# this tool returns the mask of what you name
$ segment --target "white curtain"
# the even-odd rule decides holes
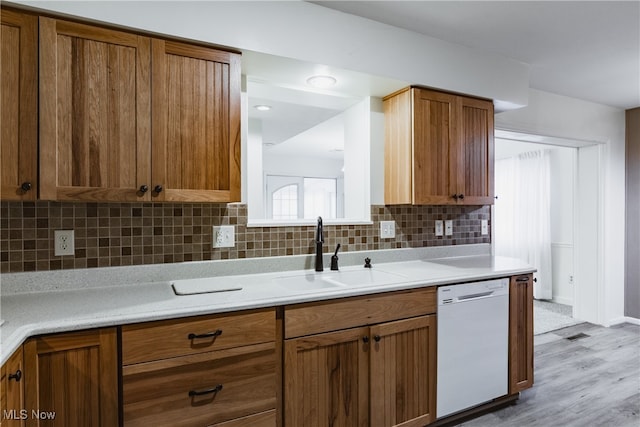
[[[495,161],[495,187],[498,198],[495,203],[495,254],[501,256],[507,256],[521,259],[538,269],[535,275],[537,280],[534,286],[534,297],[538,299],[552,299],[552,277],[550,223],[550,187],[549,154],[546,150],[526,152],[518,156]]]

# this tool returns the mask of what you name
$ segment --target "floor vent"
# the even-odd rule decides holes
[[[591,336],[584,333],[580,333],[564,338],[570,341],[573,341],[584,338]]]

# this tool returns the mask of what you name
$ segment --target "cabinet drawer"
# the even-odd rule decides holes
[[[212,425],[210,427],[276,427],[276,414],[275,409],[268,411],[251,415],[244,417]]]
[[[122,361],[123,365],[207,352],[234,347],[274,341],[275,337],[275,309],[219,315],[194,317],[122,326]]]
[[[276,398],[276,377],[275,342],[260,344],[168,359],[123,367],[123,414],[125,426],[201,426],[219,423],[274,409]],[[193,396],[191,392],[200,393],[218,387],[219,391]]]
[[[285,338],[290,338],[355,327],[429,314],[436,312],[436,287],[426,288],[360,297],[356,297],[339,300],[285,306]]]

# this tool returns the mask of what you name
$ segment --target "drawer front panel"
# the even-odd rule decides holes
[[[209,427],[276,427],[276,414],[275,410],[271,410],[262,413],[250,415],[249,416],[240,418],[225,422],[215,424]]]
[[[434,313],[436,312],[436,287],[426,288],[337,300],[287,306],[285,308],[285,338],[290,338],[367,325]]]
[[[275,309],[258,311],[220,315],[204,316],[145,323],[133,325],[126,325],[122,327],[122,363],[125,365],[187,355],[207,352],[234,347],[275,341]]]
[[[123,414],[125,426],[153,426],[157,425],[184,426],[201,426],[219,423],[274,409],[276,398],[276,378],[275,343],[267,343],[236,349],[231,349],[128,366],[123,368]]]

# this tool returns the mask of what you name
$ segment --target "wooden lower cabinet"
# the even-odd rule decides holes
[[[512,276],[510,280],[509,327],[509,394],[514,394],[531,387],[533,382],[533,274]]]
[[[270,410],[275,408],[276,385],[275,370],[275,342],[267,343],[166,359],[131,365],[123,366],[123,417],[125,426],[205,426],[223,422]]]
[[[369,425],[369,348],[368,327],[361,327],[286,340],[284,348],[285,358],[284,398],[285,426],[319,427],[324,426],[342,426],[365,427]]]
[[[29,339],[23,346],[25,371],[25,406],[28,412],[26,426],[113,427],[118,425],[118,384],[117,339],[116,328],[103,329],[43,336]],[[35,410],[41,417],[33,416]]]
[[[436,314],[402,320],[376,325],[370,327],[371,342],[370,367],[370,426],[375,427],[383,427],[401,425],[405,427],[421,427],[435,420],[436,406]]]
[[[20,427],[25,425],[24,416],[24,376],[23,355],[22,346],[5,362],[0,371],[0,426],[5,427]]]
[[[423,426],[435,420],[436,330],[436,315],[428,315],[402,320],[285,340],[284,397],[285,426],[321,427],[326,426]]]

